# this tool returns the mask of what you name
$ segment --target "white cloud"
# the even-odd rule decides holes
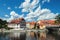
[[[19,8],[23,8],[22,11],[23,12],[29,12],[36,7],[36,6],[39,2],[39,0],[37,1],[38,0],[33,0],[30,4],[30,0],[28,1],[29,0],[24,0],[26,1],[22,3],[19,7]]]
[[[7,15],[5,15],[5,17],[10,17]]]
[[[25,2],[30,2],[30,0],[26,1],[28,0],[25,0]]]
[[[50,0],[43,0],[42,3],[43,4],[46,2],[50,2]]]
[[[23,2],[19,7],[20,8],[27,8],[29,4],[29,2],[25,2],[27,1]]]
[[[9,22],[15,18],[12,16],[6,20],[8,21],[6,22]]]
[[[38,14],[41,14],[40,11],[40,6],[33,12],[32,10],[28,15],[27,13],[26,19],[29,18],[34,18],[40,15]]]
[[[45,13],[41,15],[40,15],[37,20],[43,20],[50,19],[54,19],[58,14],[57,12],[56,14],[49,11],[46,11],[46,10],[41,13]]]
[[[15,17],[20,16],[14,11],[12,11],[11,10],[10,15]]]
[[[52,13],[52,11],[46,8],[44,9],[45,8],[41,9],[41,5],[40,5],[39,4],[39,0],[33,0],[30,4],[30,0],[29,1],[28,3],[28,0],[26,0],[26,1],[22,3],[22,4],[18,7],[23,8],[22,11],[23,12],[29,12],[26,17],[25,16],[26,21],[35,21],[48,19],[54,19],[58,14],[59,13],[54,14],[56,13]],[[50,0],[42,0],[43,5],[45,2],[50,2]],[[37,10],[36,8],[35,10],[36,7],[37,6]],[[32,10],[34,9],[35,11]],[[38,7],[37,5],[39,5]]]
[[[27,12],[27,10],[26,9],[22,9],[22,12]]]
[[[56,13],[52,13],[49,9],[40,9],[40,7],[38,7],[35,12],[31,12],[28,14],[27,15],[25,18],[27,21],[31,21],[34,20],[35,21],[48,19],[54,19],[58,14],[59,13],[54,14]],[[36,20],[33,19],[37,18],[36,19]]]
[[[11,17],[6,20],[9,21],[10,21],[19,17],[19,16],[15,11],[11,11],[10,14]]]
[[[39,0],[33,0],[30,6],[31,9],[34,9],[39,2]]]
[[[39,5],[39,0],[34,0],[30,3],[30,0],[26,0],[19,6],[19,8],[22,8],[22,12],[29,12],[25,18],[24,16],[26,16],[24,14],[19,15],[18,13],[16,13],[15,11],[11,11],[10,14],[11,17],[7,19],[6,19],[8,21],[12,20],[13,19],[18,17],[19,18],[23,17],[26,21],[38,21],[38,20],[53,19],[58,15],[58,13],[54,13],[50,9],[45,8],[41,9],[41,5]],[[44,0],[42,1],[43,5],[45,2],[50,2],[50,0]],[[35,11],[33,11],[33,8]],[[5,16],[7,16],[6,14]],[[10,9],[10,8],[7,8]],[[37,6],[38,5],[38,6]],[[37,7],[37,8],[36,7]],[[36,8],[36,9],[35,8]]]
[[[9,22],[14,19],[19,18],[24,18],[24,14],[20,15],[14,11],[11,11],[10,13],[10,17],[6,18],[3,19],[6,20]],[[6,14],[6,16],[7,16],[7,15]]]
[[[12,8],[10,7],[6,8],[10,10]]]
[[[20,15],[19,14],[19,18],[24,18],[24,14]]]

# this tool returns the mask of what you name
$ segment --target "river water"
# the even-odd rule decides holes
[[[29,32],[12,32],[0,33],[0,40],[60,40],[60,34],[55,32],[56,33],[52,33],[42,32],[38,32],[40,31],[36,32],[31,31]]]

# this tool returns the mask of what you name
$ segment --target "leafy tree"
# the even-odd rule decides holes
[[[56,19],[55,23],[58,24],[60,23],[60,14],[58,15],[57,15],[55,19]]]
[[[7,26],[7,21],[5,20],[0,19],[0,30],[2,28],[6,28]]]
[[[34,28],[35,30],[36,28],[39,29],[39,24],[35,23]]]
[[[34,29],[36,29],[36,24],[35,22]]]

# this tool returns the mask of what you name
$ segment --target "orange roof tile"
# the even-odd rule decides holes
[[[37,22],[30,22],[30,25],[33,25]]]
[[[42,20],[38,21],[40,25],[43,24],[55,24],[55,20]]]
[[[23,20],[25,20],[23,18],[19,18],[17,19],[11,20],[10,24],[11,23],[14,24],[18,24]]]

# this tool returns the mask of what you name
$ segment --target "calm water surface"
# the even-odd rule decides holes
[[[56,33],[52,33],[40,32],[36,32],[30,31],[32,32],[17,32],[5,33],[0,33],[0,40],[60,40],[60,34]]]

